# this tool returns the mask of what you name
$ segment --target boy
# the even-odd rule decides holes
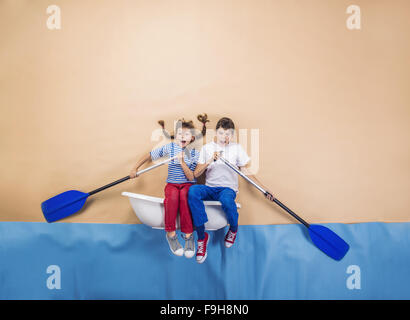
[[[225,238],[224,243],[227,248],[231,247],[234,243],[237,235],[238,225],[238,213],[235,201],[236,195],[238,191],[238,175],[230,168],[218,159],[220,155],[220,151],[223,151],[222,156],[234,165],[238,166],[241,171],[262,186],[255,176],[249,174],[249,172],[245,167],[248,163],[250,159],[240,144],[230,142],[234,134],[235,126],[231,119],[224,117],[219,120],[216,126],[216,137],[213,141],[203,146],[200,153],[198,163],[193,175],[198,178],[206,169],[206,181],[205,185],[194,185],[189,189],[188,196],[188,202],[191,212],[194,225],[198,236],[196,260],[200,264],[206,260],[207,254],[207,245],[209,241],[209,236],[205,231],[204,225],[208,220],[203,202],[205,200],[211,200],[220,201],[230,226]],[[271,192],[265,188],[269,193],[266,198],[272,200]]]

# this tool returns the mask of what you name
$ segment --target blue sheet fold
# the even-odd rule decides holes
[[[332,260],[312,244],[303,225],[274,225],[240,226],[237,240],[233,247],[228,249],[223,246],[223,239],[227,229],[211,232],[208,258],[204,264],[197,264],[193,258],[177,257],[170,253],[163,231],[152,229],[143,225],[62,223],[0,222],[0,299],[410,299],[410,223],[323,224],[334,231],[349,243],[351,249],[341,261]]]

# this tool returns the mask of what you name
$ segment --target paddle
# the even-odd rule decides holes
[[[45,218],[49,223],[62,219],[77,212],[82,208],[86,201],[88,197],[99,192],[116,185],[120,183],[130,179],[130,176],[127,176],[87,193],[75,190],[66,191],[49,199],[45,201],[41,204],[42,211]],[[153,169],[163,165],[178,157],[173,157],[166,160],[142,170],[138,171],[137,175],[147,172]]]
[[[328,228],[320,225],[312,224],[308,223],[287,207],[272,195],[257,184],[243,173],[227,160],[222,157],[219,157],[224,163],[242,177],[249,182],[254,186],[266,196],[270,195],[273,199],[273,203],[274,202],[300,222],[307,227],[311,239],[314,244],[321,250],[326,254],[332,258],[339,261],[343,258],[349,249],[349,245],[341,238],[335,233]]]

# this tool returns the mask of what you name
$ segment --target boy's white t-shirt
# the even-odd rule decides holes
[[[198,163],[203,164],[210,160],[215,152],[223,151],[222,156],[231,163],[239,167],[245,166],[249,162],[250,158],[240,144],[234,143],[232,142],[223,147],[214,142],[210,142],[202,147],[199,157]],[[238,193],[238,174],[218,159],[217,161],[213,162],[207,167],[206,174],[206,185],[212,187],[229,187]]]

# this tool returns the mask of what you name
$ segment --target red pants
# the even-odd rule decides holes
[[[165,191],[164,207],[165,211],[165,231],[170,232],[176,230],[176,221],[178,210],[179,208],[180,218],[180,222],[181,232],[186,233],[193,233],[193,227],[191,214],[188,203],[188,191],[192,184],[190,183],[186,183],[178,184],[168,183],[165,187],[164,191]]]

